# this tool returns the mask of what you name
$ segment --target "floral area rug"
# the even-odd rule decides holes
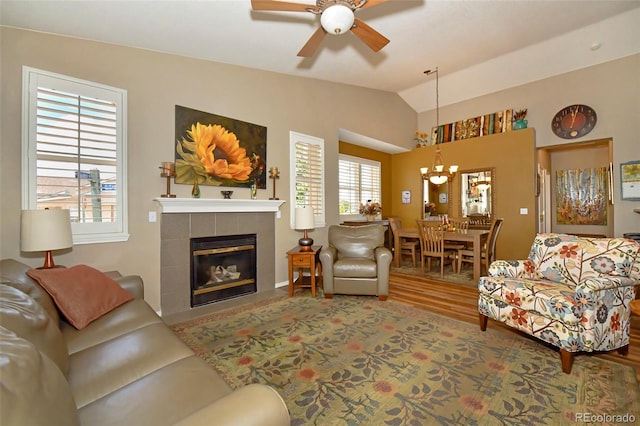
[[[559,356],[554,350],[538,342],[514,333],[488,329],[485,333],[476,326],[388,300],[383,303],[372,297],[336,296],[332,299],[311,298],[309,291],[301,290],[292,299],[285,296],[234,308],[174,326],[175,332],[201,357],[217,370],[233,389],[251,383],[263,383],[274,387],[284,398],[289,408],[293,425],[494,425],[568,425],[587,418],[612,423],[622,415],[640,417],[640,391],[633,368],[587,355],[576,356],[571,375],[562,374]]]

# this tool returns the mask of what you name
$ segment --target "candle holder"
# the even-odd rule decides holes
[[[278,167],[271,167],[269,170],[269,178],[274,180],[273,181],[273,197],[269,198],[271,200],[278,200],[280,199],[276,197],[276,180],[280,178],[279,173]]]
[[[170,185],[170,179],[176,176],[175,163],[171,162],[162,162],[161,166],[158,167],[162,170],[161,171],[160,177],[166,177],[166,194],[161,194],[161,197],[166,198],[175,198],[176,196],[175,194],[171,194]]]

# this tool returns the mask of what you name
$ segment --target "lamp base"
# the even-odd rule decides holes
[[[312,251],[313,239],[309,238],[300,238],[299,241],[300,251]]]
[[[53,261],[52,251],[48,250],[45,254],[45,258],[44,263],[42,267],[37,269],[47,269],[54,268],[55,266],[54,259]]]

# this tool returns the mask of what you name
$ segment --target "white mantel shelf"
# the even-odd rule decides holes
[[[218,213],[241,212],[278,212],[281,205],[286,201],[282,200],[225,199],[183,198],[156,198],[153,200],[160,204],[163,213]]]

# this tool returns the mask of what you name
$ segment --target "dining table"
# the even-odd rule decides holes
[[[459,242],[472,243],[473,247],[473,277],[474,281],[478,281],[481,275],[482,257],[482,246],[486,243],[490,230],[480,229],[470,229],[466,230],[444,231],[444,240],[451,242]],[[405,238],[420,239],[418,228],[400,228],[394,237],[394,247],[399,247],[400,239]],[[394,262],[396,267],[400,266],[401,255],[400,250],[395,250],[394,257]]]

